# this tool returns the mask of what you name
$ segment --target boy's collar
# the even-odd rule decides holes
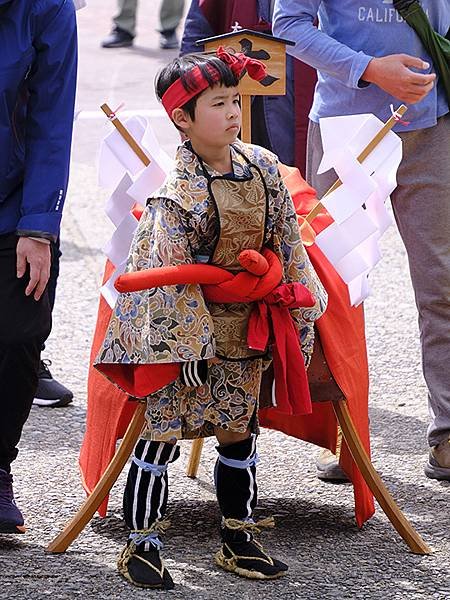
[[[224,177],[224,175],[213,168],[204,161],[193,149],[190,140],[186,140],[177,150],[176,158],[176,162],[182,163],[182,169],[186,168],[190,164],[192,164],[192,157],[193,155],[206,172],[209,177]],[[248,178],[248,159],[244,156],[245,147],[240,140],[236,140],[233,144],[230,145],[230,150],[233,175],[235,179]]]

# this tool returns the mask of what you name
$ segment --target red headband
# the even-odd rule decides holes
[[[194,66],[188,73],[191,90],[187,91],[184,87],[180,77],[167,89],[162,98],[162,104],[170,118],[174,109],[184,106],[187,102],[199,94],[210,86],[210,84],[201,72],[199,66]],[[242,77],[245,70],[253,80],[261,81],[266,75],[266,67],[261,61],[250,58],[240,52],[232,54],[226,51],[223,47],[219,47],[216,52],[216,56],[223,62],[228,65],[238,79]],[[207,65],[208,71],[215,81],[219,81],[219,74],[215,68]]]

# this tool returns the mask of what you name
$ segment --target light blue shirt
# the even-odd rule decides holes
[[[310,116],[315,123],[322,117],[363,113],[373,113],[384,121],[390,116],[390,105],[398,106],[402,103],[373,84],[359,88],[360,78],[372,58],[401,53],[421,58],[432,65],[432,61],[415,32],[400,16],[394,7],[392,0],[275,0],[273,35],[294,41],[296,45],[286,48],[289,53],[318,69],[318,81]],[[436,124],[437,118],[450,111],[443,87],[438,83],[421,102],[409,106],[404,118],[411,124],[395,126],[397,130],[412,130],[430,127]],[[421,4],[435,30],[445,36],[450,28],[450,0],[422,0]],[[319,20],[319,30],[312,23],[318,14]]]

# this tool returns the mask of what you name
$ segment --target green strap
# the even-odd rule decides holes
[[[434,31],[425,13],[417,0],[394,0],[394,6],[407,23],[414,29],[431,57],[436,70],[440,78],[440,82],[443,86],[446,94],[448,103],[450,109],[450,29],[445,37]]]

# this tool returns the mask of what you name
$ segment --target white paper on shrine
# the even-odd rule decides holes
[[[320,124],[324,148],[324,155],[317,173],[321,173],[333,167],[341,180],[346,186],[345,190],[340,186],[335,192],[322,198],[322,202],[333,217],[335,221],[341,222],[348,218],[357,204],[362,205],[376,189],[384,202],[396,187],[396,173],[402,157],[402,149],[401,140],[394,132],[389,131],[361,164],[356,159],[367,145],[383,127],[383,123],[375,116],[365,114],[321,119]],[[363,173],[370,178],[374,187],[369,195],[370,185],[364,177]],[[383,220],[388,224],[391,220],[384,215]]]
[[[357,248],[357,250],[364,260],[369,266],[372,270],[381,259],[381,253],[378,242],[380,238],[379,232],[375,232],[374,234],[370,236],[361,243]]]
[[[127,259],[134,233],[137,227],[138,223],[137,219],[130,213],[129,213],[122,221],[108,242],[103,249],[103,251],[112,263],[116,266],[120,264]]]
[[[348,146],[349,141],[361,127],[364,121],[372,115],[365,114],[359,114],[357,115],[342,116],[323,118],[320,119],[320,131],[324,153],[318,169],[318,174],[323,173],[334,167],[334,158],[340,151],[343,147]]]
[[[116,128],[103,139],[100,150],[99,165],[99,185],[103,187],[116,187],[126,172],[133,176],[140,172],[145,166],[141,160],[132,149],[121,135]],[[124,124],[131,135],[144,150],[143,142],[146,132],[149,128],[148,120],[139,116],[135,116],[127,120]]]
[[[389,131],[364,160],[361,164],[363,169],[377,180],[376,173],[382,170],[385,174],[392,171],[392,167],[395,163],[394,176],[394,188],[389,189],[386,195],[390,194],[396,187],[395,174],[402,156],[402,145],[400,137],[392,131]],[[348,146],[351,153],[357,157],[364,149],[367,145],[368,141],[374,138],[384,125],[382,121],[373,115],[369,115],[369,117],[362,122],[361,126],[355,134],[349,141]],[[378,179],[378,183],[388,183],[383,177]],[[398,163],[395,156],[399,157]]]
[[[320,118],[320,129],[324,153],[318,169],[319,174],[335,167],[335,158],[342,148],[347,148],[357,158],[367,145],[383,127],[384,123],[373,114],[358,114],[354,115]],[[388,158],[396,149],[400,149],[400,159],[401,157],[401,139],[393,131],[389,131],[362,163],[363,167],[370,175],[384,164],[392,162]]]
[[[335,191],[324,196],[321,201],[336,222],[341,223],[350,217],[365,201],[373,192],[376,188],[376,184],[372,179],[365,171],[355,157],[348,148],[343,148],[334,155],[334,168],[342,183]]]
[[[119,293],[114,286],[115,282],[119,276],[125,271],[126,265],[126,261],[118,266],[104,285],[100,287],[100,292],[107,302],[112,309],[114,309]]]
[[[129,214],[131,209],[135,203],[135,200],[126,192],[134,182],[126,172],[125,174],[108,200],[105,207],[105,213],[115,226],[118,227],[125,217]]]
[[[150,165],[146,167],[138,158],[116,130],[109,134],[102,143],[99,164],[99,181],[101,185],[115,188],[108,201],[105,208],[106,213],[116,227],[114,234],[105,246],[104,251],[111,262],[117,267],[113,274],[101,288],[101,293],[110,306],[114,307],[118,294],[114,286],[115,281],[120,273],[124,272],[132,240],[139,221],[131,213],[132,206],[137,202],[144,204],[146,199],[163,183],[167,173],[173,166],[173,162],[167,154],[163,151],[158,143],[148,119],[137,116],[133,116],[125,122],[125,126],[150,159]]]
[[[358,247],[362,242],[374,233],[378,231],[377,227],[368,214],[361,206],[347,220],[340,224],[335,222],[331,224],[316,236],[316,244],[333,264],[335,264],[354,249]]]
[[[385,197],[383,193],[381,193],[380,189],[376,189],[372,195],[366,200],[365,204],[366,210],[372,221],[377,228],[380,237],[388,228],[392,223],[392,218],[387,209],[386,203],[389,197]]]
[[[347,254],[340,260],[336,263],[335,268],[345,283],[348,283],[357,277],[369,271],[370,266],[364,259],[356,249]]]
[[[358,306],[366,298],[371,294],[371,290],[366,272],[348,283],[347,285],[349,293],[350,303],[353,306]]]
[[[163,164],[166,160],[166,167],[168,164],[168,168],[171,168],[172,161],[171,160],[161,147],[161,146],[157,140],[150,122],[149,118],[145,117],[140,117],[145,123],[145,127],[144,134],[141,141],[141,144],[146,151],[153,157],[156,162]]]
[[[386,157],[386,161],[379,165],[373,173],[372,178],[378,185],[385,195],[388,196],[394,191],[397,186],[397,179],[396,177],[397,171],[402,159],[402,148],[401,139],[398,137],[396,146]]]
[[[171,167],[171,159],[166,154],[166,157],[159,155],[157,160],[153,160],[136,178],[134,182],[127,190],[127,194],[136,202],[143,204],[152,193],[162,185]]]
[[[363,301],[370,291],[367,277],[370,271],[382,258],[377,241],[393,221],[386,208],[385,202],[396,186],[396,173],[402,157],[401,139],[393,131],[388,133],[361,164],[357,161],[357,157],[383,126],[382,122],[372,115],[353,115],[349,117],[339,117],[320,120],[321,133],[324,149],[324,154],[318,173],[334,168],[342,182],[341,186],[321,200],[335,221],[319,234],[316,239],[317,245],[328,258],[348,287],[351,304],[356,305]]]

